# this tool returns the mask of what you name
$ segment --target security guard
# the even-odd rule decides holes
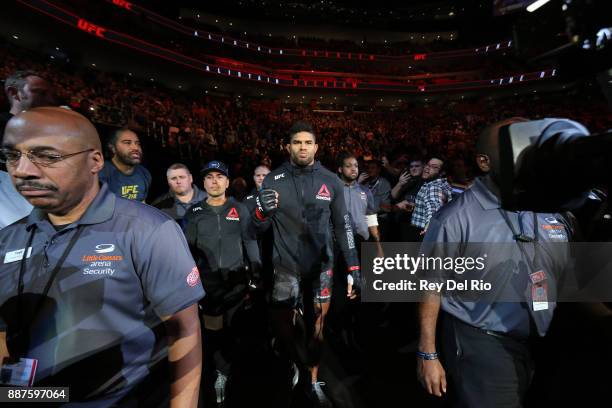
[[[0,159],[5,163],[17,190],[35,207],[31,214],[0,231],[0,319],[6,324],[8,349],[15,363],[2,368],[3,378],[16,385],[31,385],[18,382],[26,369],[35,385],[70,387],[70,403],[86,402],[94,406],[111,406],[127,404],[154,406],[170,399],[172,406],[197,406],[201,366],[200,329],[196,303],[204,295],[198,272],[181,230],[174,221],[157,210],[143,204],[119,198],[110,192],[106,184],[99,185],[98,174],[104,164],[99,137],[93,125],[80,114],[61,108],[36,108],[18,114],[7,123]],[[158,344],[154,329],[163,322],[167,323],[164,337],[170,365],[170,395],[160,395],[164,382],[152,382],[149,370],[163,344]]]
[[[497,136],[500,128],[523,120],[513,119],[488,127],[480,137],[477,147],[477,163],[486,176],[477,180],[472,187],[434,215],[424,238],[425,255],[464,257],[474,254],[487,257],[485,270],[471,272],[467,279],[485,279],[491,283],[495,296],[480,299],[447,292],[443,297],[430,293],[419,309],[420,335],[417,363],[419,379],[429,393],[440,396],[447,391],[446,372],[448,371],[457,407],[521,407],[532,377],[533,366],[528,344],[529,337],[545,335],[551,322],[555,306],[554,297],[557,279],[570,264],[567,245],[550,245],[550,243],[567,243],[571,230],[564,218],[557,214],[545,214],[526,211],[514,212],[502,210],[498,183],[499,161]],[[440,307],[443,311],[441,344],[445,358],[445,369],[439,361],[436,346],[436,328]],[[441,244],[455,244],[450,251],[458,250],[450,254],[447,246]],[[513,302],[508,295],[516,296]]]

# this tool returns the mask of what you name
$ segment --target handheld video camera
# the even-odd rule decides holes
[[[498,136],[500,159],[499,181],[503,208],[509,210],[527,210],[539,212],[556,212],[580,208],[585,202],[592,188],[607,187],[612,184],[612,131],[592,136],[583,125],[571,120],[554,118],[540,120],[514,123],[499,128]]]

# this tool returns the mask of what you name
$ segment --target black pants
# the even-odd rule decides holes
[[[449,315],[445,315],[442,326],[442,348],[444,357],[443,362],[446,369],[450,387],[449,395],[453,401],[453,406],[475,408],[514,408],[523,406],[523,401],[532,378],[533,370],[532,360],[527,342],[521,341],[508,337],[489,334],[484,331],[464,323]]]

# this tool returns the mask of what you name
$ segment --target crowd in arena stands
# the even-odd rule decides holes
[[[253,100],[213,96],[192,97],[188,94],[123,75],[106,73],[90,68],[81,69],[60,64],[24,50],[9,46],[1,51],[0,77],[5,78],[18,69],[34,70],[51,82],[60,104],[64,104],[82,113],[97,124],[117,127],[126,125],[153,141],[163,149],[163,155],[169,162],[182,161],[195,171],[211,159],[223,159],[232,166],[231,175],[249,180],[253,168],[259,164],[278,165],[284,158],[283,140],[289,127],[297,120],[310,121],[320,137],[318,158],[329,168],[335,169],[335,159],[340,151],[351,150],[360,158],[381,160],[385,156],[392,162],[400,159],[396,166],[407,166],[408,157],[424,159],[433,154],[462,159],[470,158],[474,138],[486,124],[506,117],[519,116],[535,119],[545,117],[568,117],[583,123],[594,131],[610,128],[611,122],[603,99],[593,91],[576,90],[584,99],[578,107],[567,94],[531,94],[497,99],[474,98],[458,101],[442,101],[409,105],[405,102],[393,112],[371,111],[322,113],[311,108],[318,108],[316,100],[307,105],[290,106],[278,100]]]
[[[404,41],[387,41],[369,38],[366,34],[358,40],[326,38],[298,35],[292,32],[281,33],[277,31],[270,33],[266,31],[258,32],[243,29],[237,24],[233,25],[230,30],[222,30],[223,24],[209,24],[202,21],[189,18],[184,18],[177,21],[185,27],[227,36],[235,39],[270,47],[336,51],[341,52],[358,52],[375,54],[400,56],[415,53],[446,51],[485,45],[481,43],[465,40],[455,34],[452,39],[440,34],[440,38],[434,33],[420,34],[415,32],[406,37]],[[167,32],[159,31],[160,25],[153,20],[145,19],[131,13],[117,13],[113,6],[105,3],[85,3],[72,0],[62,0],[63,6],[80,15],[88,15],[99,20],[107,19],[112,21],[118,30],[133,35],[135,27],[138,33],[146,32],[147,40],[168,38]],[[181,43],[194,42],[201,46],[205,43],[199,38],[182,35],[178,37]],[[503,41],[507,38],[491,39],[491,42]],[[177,46],[177,40],[172,43]]]

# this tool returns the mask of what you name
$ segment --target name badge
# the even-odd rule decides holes
[[[34,381],[38,360],[34,359],[22,358],[17,362],[8,362],[8,358],[5,358],[4,362],[0,368],[0,384],[5,385],[25,387],[31,387]]]
[[[545,272],[541,270],[530,274],[530,279],[532,283],[531,292],[532,297],[532,301],[533,311],[539,311],[546,310],[549,308],[548,295],[548,289]]]
[[[12,251],[6,253],[4,259],[4,263],[10,263],[22,260],[25,252],[25,248],[23,248],[18,250]],[[32,247],[29,247],[27,251],[26,258],[26,259],[30,257],[32,251]]]

